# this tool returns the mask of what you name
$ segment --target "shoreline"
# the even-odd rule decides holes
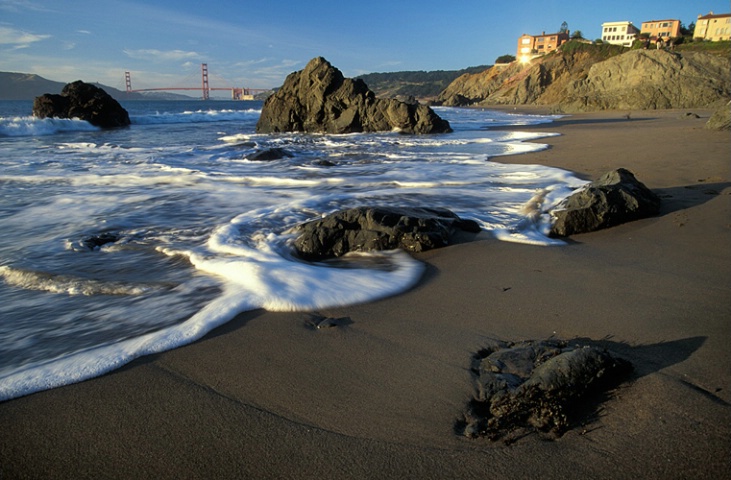
[[[103,377],[0,403],[0,478],[44,477],[65,478],[452,478],[578,477],[721,478],[731,468],[731,355],[726,344],[731,332],[731,185],[729,133],[704,130],[710,109],[629,112],[611,111],[567,115],[552,124],[518,127],[522,130],[562,133],[535,141],[549,145],[547,150],[495,159],[504,163],[546,165],[570,170],[591,181],[612,168],[626,167],[663,199],[660,215],[598,232],[571,237],[565,246],[550,247],[505,243],[481,233],[475,240],[415,255],[427,265],[423,279],[406,293],[371,303],[319,311],[322,315],[342,319],[341,326],[320,330],[309,327],[304,313],[245,312],[191,345],[142,358]],[[533,434],[510,445],[458,437],[452,427],[474,391],[469,371],[470,358],[491,338],[512,341],[552,337],[604,340],[636,366],[635,379],[617,389],[590,422],[550,443]],[[700,115],[698,119],[683,116],[688,110]]]

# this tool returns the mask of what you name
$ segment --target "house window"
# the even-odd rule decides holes
[[[528,38],[523,38],[522,40],[522,44],[525,45],[530,43],[530,39]]]

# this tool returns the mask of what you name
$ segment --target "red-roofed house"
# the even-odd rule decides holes
[[[516,56],[518,60],[525,63],[536,57],[556,50],[561,45],[569,40],[569,33],[567,30],[562,32],[547,34],[544,32],[540,35],[534,35],[523,34],[518,40],[517,54]]]
[[[699,15],[696,22],[693,37],[695,39],[712,41],[731,40],[731,13],[717,14],[711,12],[706,15]]]

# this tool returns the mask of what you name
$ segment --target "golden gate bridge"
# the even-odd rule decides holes
[[[156,91],[191,91],[198,90],[202,92],[201,100],[210,100],[210,91],[230,91],[232,100],[253,100],[255,94],[268,91],[267,89],[238,88],[236,87],[210,87],[209,82],[208,67],[206,63],[201,63],[201,86],[197,87],[161,87],[155,88],[133,89],[131,82],[131,73],[126,70],[125,75],[126,92],[130,93]]]

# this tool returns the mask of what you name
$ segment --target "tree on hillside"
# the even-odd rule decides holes
[[[581,40],[584,39],[582,32],[579,30],[575,30],[571,35],[571,39],[577,40]]]
[[[501,64],[510,63],[516,60],[515,56],[508,54],[504,54],[506,55],[502,55],[495,60],[496,65],[497,64]]]

